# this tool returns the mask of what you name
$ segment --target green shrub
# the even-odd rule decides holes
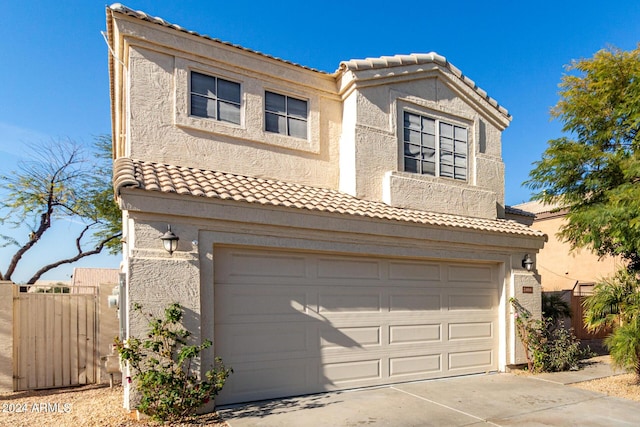
[[[149,319],[149,332],[146,339],[142,340],[132,337],[123,342],[116,338],[116,348],[122,360],[127,361],[133,370],[133,385],[140,394],[140,401],[136,408],[142,413],[157,421],[176,421],[195,414],[196,410],[218,394],[222,389],[228,376],[233,372],[231,368],[225,367],[220,358],[216,358],[214,366],[203,374],[204,379],[197,376],[192,369],[192,364],[202,351],[211,346],[211,341],[205,340],[201,345],[186,345],[191,334],[180,325],[183,314],[183,308],[175,302],[166,308],[164,319],[157,318],[150,314],[145,314]],[[141,305],[135,305],[133,309],[142,313]]]
[[[570,330],[556,327],[556,321],[549,318],[533,319],[531,313],[519,303],[517,299],[511,297],[510,302],[515,312],[516,331],[523,345],[528,363],[528,369],[532,372],[554,372],[578,369],[580,360],[594,356],[589,348],[585,349],[580,349],[580,342]]]

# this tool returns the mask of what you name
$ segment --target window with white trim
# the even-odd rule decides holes
[[[284,95],[266,91],[265,94],[265,131],[272,132],[303,139],[307,139],[307,126],[308,114],[307,101],[298,99]]]
[[[192,70],[191,74],[190,107],[190,114],[194,116],[214,119],[220,121],[227,122],[240,125],[241,111],[241,91],[240,84],[220,78],[199,73]]]
[[[463,180],[467,180],[468,134],[467,128],[436,119],[404,111],[404,171],[409,172]]]

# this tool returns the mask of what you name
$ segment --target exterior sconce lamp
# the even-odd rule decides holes
[[[527,271],[531,271],[534,263],[529,254],[528,255],[527,253],[522,261],[522,267],[526,269]]]
[[[178,245],[179,237],[174,234],[171,230],[171,226],[167,224],[167,231],[159,238],[162,240],[164,248],[167,251],[171,254],[176,250]]]

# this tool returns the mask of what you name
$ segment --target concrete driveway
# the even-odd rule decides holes
[[[608,396],[565,385],[612,374],[609,365],[601,362],[591,364],[581,371],[531,376],[508,374],[488,374],[400,384],[384,387],[318,394],[218,408],[219,413],[231,427],[264,426],[274,427],[283,426],[467,426],[486,424],[497,426],[640,426],[640,403]]]

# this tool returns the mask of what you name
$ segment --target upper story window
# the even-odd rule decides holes
[[[307,120],[308,116],[307,101],[294,98],[267,91],[265,94],[265,130],[267,131],[304,139],[307,139]]]
[[[191,71],[190,114],[194,116],[203,117],[240,125],[241,91],[240,84],[220,78],[207,75]]]
[[[455,125],[439,120],[408,112],[404,112],[404,171],[409,172],[465,180],[467,179],[467,128]]]

